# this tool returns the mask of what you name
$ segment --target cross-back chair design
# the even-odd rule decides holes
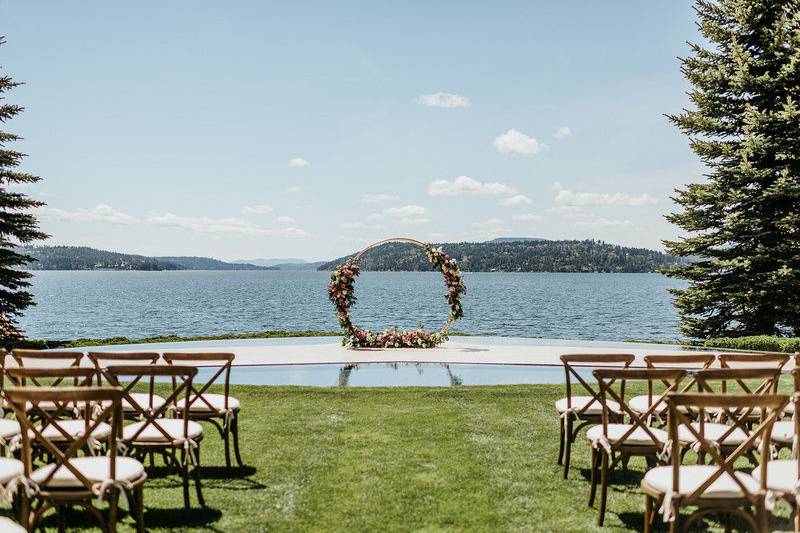
[[[788,401],[788,395],[758,394],[733,395],[685,393],[667,395],[668,413],[668,430],[671,447],[671,465],[652,468],[646,473],[641,483],[645,498],[644,531],[650,532],[657,513],[654,512],[655,504],[660,503],[660,512],[665,522],[669,522],[671,532],[679,531],[681,507],[692,506],[698,508],[688,516],[680,529],[686,531],[696,521],[710,514],[729,513],[741,516],[753,531],[763,532],[767,530],[768,513],[766,507],[769,450],[767,446],[761,446],[758,480],[749,473],[735,470],[735,463],[761,442],[769,442],[772,428]],[[693,426],[685,411],[698,411],[702,415],[709,408],[737,411],[759,409],[763,416],[747,438],[725,457]],[[704,453],[712,458],[711,464],[681,465],[682,443],[677,430],[681,427],[689,427]]]
[[[189,494],[190,466],[198,501],[201,506],[205,506],[200,479],[200,443],[204,435],[202,426],[187,416],[192,387],[192,381],[197,372],[195,367],[171,365],[120,365],[106,367],[106,376],[114,385],[122,388],[122,396],[137,412],[138,421],[125,425],[122,429],[120,440],[127,453],[143,460],[145,455],[155,452],[162,456],[166,464],[175,467],[182,477],[184,505],[188,510],[191,505]],[[138,403],[131,393],[137,382],[136,378],[142,376],[175,380],[172,390],[161,407],[151,409]],[[177,418],[166,416],[176,403],[185,406]]]
[[[104,422],[93,425],[93,419],[99,405],[92,406],[93,411],[87,411],[78,404],[67,400],[58,399],[30,406],[30,417],[38,421],[38,429],[49,441],[63,448],[69,446],[76,438],[85,435],[90,426],[95,426],[86,438],[87,447],[85,451],[92,455],[102,450],[102,444],[111,432],[113,428]],[[11,368],[7,370],[9,382],[16,387],[47,388],[57,390],[66,386],[73,388],[84,388],[94,386],[95,371],[87,367],[64,367],[62,368]],[[48,452],[46,448],[39,448],[34,442],[35,451],[43,453],[46,458]]]
[[[624,399],[625,384],[630,381],[646,381],[650,384],[655,381],[668,383],[664,395],[677,391],[686,375],[683,369],[597,369],[592,372],[599,386],[601,402],[603,406],[601,424],[587,430],[587,438],[591,444],[591,485],[589,499],[590,507],[594,504],[596,489],[599,481],[601,488],[601,495],[598,519],[598,525],[603,525],[605,515],[609,474],[620,460],[624,466],[630,457],[640,456],[645,458],[649,466],[654,466],[668,440],[666,432],[662,429],[651,427],[649,421],[662,404],[666,403],[663,395],[656,398],[648,409],[643,413],[634,412]],[[620,407],[621,414],[629,418],[630,423],[610,423],[610,415],[617,414],[609,409],[610,402]]]
[[[124,493],[139,532],[143,532],[143,486],[146,476],[143,465],[136,459],[118,456],[117,443],[121,418],[120,400],[122,392],[118,389],[87,387],[26,387],[7,389],[10,404],[22,428],[22,452],[24,472],[17,489],[20,523],[30,531],[34,530],[47,510],[55,508],[58,516],[59,529],[63,529],[62,507],[78,505],[89,510],[104,531],[116,531],[119,495]],[[65,402],[79,405],[82,410],[95,413],[85,432],[72,438],[67,446],[48,437],[30,413],[35,412],[44,417],[52,416],[51,410],[39,406]],[[79,456],[79,451],[87,447],[88,438],[102,423],[112,428],[106,438],[107,455],[95,456]],[[38,468],[34,463],[33,444],[46,449],[51,460]],[[108,521],[92,502],[106,499],[109,507]]]
[[[195,382],[192,386],[189,409],[189,419],[194,420],[201,420],[210,422],[217,428],[224,443],[226,467],[231,468],[230,440],[232,435],[235,457],[238,465],[243,466],[239,448],[239,430],[238,426],[240,409],[240,401],[230,395],[230,376],[233,362],[235,355],[231,353],[184,353],[166,352],[163,356],[167,364],[198,365],[207,365],[217,363],[222,363],[219,367],[207,381],[199,387]],[[222,381],[223,389],[222,394],[208,392],[211,386],[218,381]],[[178,404],[177,409],[182,409]]]
[[[689,369],[696,370],[709,368],[716,360],[716,355],[712,353],[692,353],[690,354],[655,354],[645,355],[643,359],[648,369]],[[634,396],[628,401],[629,407],[635,412],[641,414],[647,412],[661,393],[655,392],[654,380],[647,380],[647,394]],[[666,402],[660,402],[658,408],[652,412],[651,421],[666,424]],[[691,373],[688,378],[676,392],[688,392],[697,385]],[[660,383],[662,389],[669,387],[669,382],[665,381]]]
[[[12,357],[17,366],[21,368],[57,368],[76,367],[80,366],[84,353],[79,351],[70,351],[19,349],[12,349]],[[51,409],[55,408],[54,404],[41,403],[41,409]],[[60,380],[54,385],[60,385],[62,380]]]
[[[800,367],[796,366],[791,372],[794,383],[794,392],[791,397],[790,403],[795,407],[791,421],[777,421],[773,426],[772,441],[791,446],[791,459],[776,459],[770,460],[767,466],[767,488],[775,495],[786,501],[793,508],[793,524],[795,532],[800,532],[800,483],[800,461],[798,461],[798,437],[800,437],[800,419],[797,415],[800,404]],[[760,470],[756,468],[753,472],[755,479],[759,479]],[[795,354],[796,361],[800,354]]]
[[[13,418],[6,418],[6,414],[10,412],[10,407],[7,402],[5,395],[5,388],[8,383],[6,376],[7,360],[10,356],[6,349],[0,348],[0,456],[4,457],[10,454],[19,441],[20,429],[19,424],[13,416],[13,412],[11,412]],[[4,485],[5,476],[0,473],[0,485]]]
[[[87,356],[97,371],[97,382],[99,386],[110,382],[105,370],[108,366],[119,365],[140,365],[147,366],[156,364],[160,358],[160,354],[156,352],[88,352]],[[134,380],[138,383],[146,378],[147,392],[130,392],[130,396],[136,400],[138,404],[146,407],[151,410],[166,404],[166,400],[154,392],[155,382],[155,376],[139,376]],[[136,416],[137,410],[123,397],[122,404],[123,415],[129,418]]]
[[[631,354],[607,354],[566,354],[559,356],[565,372],[566,396],[555,403],[556,410],[561,419],[558,464],[563,466],[563,476],[565,480],[568,476],[571,458],[571,449],[581,429],[587,426],[599,423],[603,412],[603,405],[600,398],[598,389],[583,378],[578,371],[578,366],[613,366],[627,368],[634,362],[635,356]],[[619,405],[609,402],[610,417],[613,422],[621,421],[622,416]],[[582,391],[583,395],[573,395],[573,378]]]

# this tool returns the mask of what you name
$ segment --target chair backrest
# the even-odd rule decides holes
[[[221,363],[217,371],[199,389],[195,384],[191,384],[191,392],[190,405],[201,404],[203,408],[213,412],[220,412],[219,408],[214,406],[202,396],[210,386],[221,379],[223,383],[224,397],[224,404],[222,412],[229,410],[229,403],[230,375],[234,358],[234,353],[196,353],[164,352],[163,357],[167,364],[196,365],[217,367],[211,363]]]
[[[610,446],[613,448],[623,446],[625,441],[637,428],[641,428],[652,440],[654,445],[661,446],[667,443],[661,441],[652,430],[647,422],[665,401],[665,395],[678,391],[682,380],[686,377],[687,373],[684,369],[595,369],[593,374],[599,386],[602,405],[602,423],[604,436],[608,437],[609,412],[611,411],[608,404],[609,400],[619,404],[623,414],[627,414],[631,422],[631,427]],[[613,385],[618,382],[618,389],[624,392],[624,384],[629,381],[647,381],[649,386],[653,381],[667,382],[667,387],[663,394],[655,398],[650,395],[647,411],[641,414],[634,412],[626,403],[623,394],[617,392]]]
[[[108,366],[118,366],[122,365],[135,366],[141,365],[147,366],[156,364],[160,358],[159,352],[122,352],[92,351],[87,353],[87,358],[91,361],[97,372],[97,384],[100,386],[111,382],[106,374],[106,370]],[[133,386],[146,377],[148,382],[148,407],[152,409],[154,398],[154,390],[155,376],[135,376]]]
[[[134,434],[125,436],[123,440],[126,444],[137,439],[148,427],[152,426],[168,440],[172,442],[173,436],[157,420],[182,398],[184,408],[182,412],[183,427],[182,436],[179,440],[186,442],[188,438],[188,409],[193,377],[198,373],[196,367],[171,365],[113,365],[106,367],[106,377],[115,386],[122,388],[122,397],[131,407],[143,423]],[[140,405],[132,395],[133,389],[141,377],[164,377],[176,380],[168,397],[162,406],[147,407]]]
[[[12,349],[12,357],[17,366],[28,368],[35,368],[75,367],[79,366],[84,355],[83,352],[63,350],[64,351],[48,350]]]
[[[647,368],[651,369],[664,368],[696,369],[699,365],[699,370],[708,369],[716,360],[716,355],[712,353],[688,353],[684,354],[655,354],[645,355],[643,359]],[[683,384],[681,388],[674,392],[687,392],[696,385],[696,381],[693,375],[689,375],[689,380]],[[648,380],[648,395],[653,396],[653,380]],[[665,381],[664,386],[670,385]]]
[[[782,371],[790,357],[786,354],[735,353],[722,353],[717,356],[721,368],[772,368]],[[727,384],[723,381],[723,392],[727,392]],[[745,387],[741,388],[749,393]],[[752,392],[759,393],[757,389]],[[776,388],[778,383],[775,383]]]
[[[562,354],[560,359],[564,367],[565,375],[567,406],[568,410],[576,416],[580,417],[584,412],[597,403],[598,405],[602,402],[598,391],[577,372],[576,366],[613,366],[627,368],[636,360],[634,354],[614,354],[606,353],[604,354]],[[594,398],[579,409],[574,409],[572,402],[573,393],[572,388],[572,381],[573,377],[585,393]],[[621,393],[624,397],[624,384]]]
[[[94,369],[86,367],[34,368],[19,367],[6,369],[9,384],[15,387],[46,388],[56,390],[67,388],[87,388],[93,385],[95,374]],[[91,412],[82,414],[77,403],[58,399],[51,404],[53,409],[49,409],[49,415],[43,422],[45,426],[50,424],[52,420],[56,420],[65,416],[72,418],[82,416],[87,419],[91,416]]]
[[[53,490],[57,487],[47,487],[59,469],[64,468],[70,471],[87,491],[94,491],[99,482],[88,480],[81,471],[68,461],[77,457],[81,449],[86,448],[100,424],[106,421],[112,429],[107,438],[107,447],[110,460],[107,480],[116,479],[117,442],[121,418],[121,390],[114,388],[76,387],[9,387],[5,393],[21,427],[22,457],[24,465],[24,476],[29,479],[33,470],[32,457],[32,442],[45,449],[50,456],[52,468],[43,479],[37,480],[38,486]],[[63,433],[69,444],[65,448],[63,438],[57,443],[43,434],[45,426],[39,422],[45,420],[54,423],[53,414],[39,405],[44,402],[59,402],[77,404],[86,407],[80,410],[86,413],[86,431],[78,435]],[[75,491],[75,487],[68,487],[68,491]]]
[[[736,476],[734,465],[741,457],[762,442],[769,442],[773,425],[788,402],[789,397],[785,395],[766,394],[727,395],[714,394],[681,393],[666,395],[668,410],[668,433],[671,444],[672,480],[672,494],[679,493],[680,481],[680,467],[682,462],[681,441],[677,428],[684,426],[690,431],[701,452],[709,456],[717,469],[690,494],[680,496],[680,505],[693,505],[712,484],[726,473],[734,481],[750,504],[762,506],[767,488],[767,464],[770,458],[769,446],[760,446],[760,475],[758,492],[754,493]],[[686,412],[699,411],[702,415],[707,408],[717,408],[725,410],[761,410],[763,416],[757,426],[749,432],[746,439],[724,458],[711,441],[706,440],[701,425],[699,429],[692,425]],[[665,501],[665,510],[671,506]]]

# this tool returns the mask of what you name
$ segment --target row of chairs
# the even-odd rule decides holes
[[[200,475],[200,444],[205,436],[201,421],[208,421],[217,428],[224,443],[226,466],[231,468],[231,439],[238,465],[243,466],[239,449],[238,426],[240,402],[229,393],[233,354],[215,353],[100,352],[14,350],[10,355],[4,353],[0,386],[4,409],[13,412],[15,419],[0,418],[0,438],[6,457],[0,458],[0,484],[24,530],[34,530],[48,510],[55,509],[61,530],[62,508],[80,504],[92,513],[105,531],[115,531],[119,496],[125,497],[138,531],[144,531],[143,488],[147,475],[144,464],[148,456],[153,467],[156,455],[181,475],[185,509],[190,507],[190,478],[193,478],[198,504],[204,506]],[[211,366],[209,379],[201,384],[194,380],[200,366]],[[109,507],[108,520],[93,503],[105,499]],[[156,394],[156,381],[169,383],[167,396]],[[208,388],[217,381],[223,382],[223,394],[210,393]]]
[[[719,354],[653,355],[644,357],[646,368],[630,368],[635,359],[631,354],[569,354],[561,357],[566,373],[567,396],[555,404],[562,419],[559,463],[564,465],[564,477],[568,474],[570,448],[580,430],[587,426],[586,438],[591,447],[589,506],[594,506],[598,485],[600,489],[598,524],[603,525],[610,474],[618,464],[626,468],[630,457],[642,456],[649,469],[640,483],[645,496],[644,530],[649,531],[659,513],[654,512],[654,505],[660,505],[660,513],[673,531],[678,529],[680,507],[693,506],[696,510],[685,519],[684,528],[711,513],[726,512],[738,514],[756,531],[766,531],[769,508],[774,498],[781,497],[792,505],[795,515],[795,530],[800,531],[796,494],[800,473],[796,454],[800,428],[795,414],[800,396],[800,374],[794,371],[794,396],[778,395],[780,377],[789,357],[782,354]],[[625,385],[633,382],[647,383],[647,394],[625,399]],[[579,366],[594,366],[593,381],[580,374]],[[791,450],[792,460],[777,459],[783,449]],[[741,471],[741,461],[748,461],[753,471]],[[573,395],[573,379],[582,391],[582,395]],[[692,455],[698,464],[684,464]]]

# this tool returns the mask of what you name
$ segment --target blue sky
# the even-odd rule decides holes
[[[675,187],[700,179],[703,170],[681,134],[662,116],[688,105],[676,57],[688,54],[686,41],[698,39],[690,2],[331,2],[31,2],[0,0],[0,21],[8,43],[0,48],[0,63],[6,73],[27,84],[11,93],[8,100],[26,106],[26,112],[3,127],[24,136],[25,169],[45,178],[25,191],[49,204],[39,212],[52,243],[84,245],[135,253],[208,255],[225,259],[268,257],[330,258],[356,250],[368,241],[399,234],[429,241],[484,240],[500,236],[535,236],[554,239],[597,238],[620,244],[661,248],[661,240],[679,235],[662,217],[673,208],[669,196]]]

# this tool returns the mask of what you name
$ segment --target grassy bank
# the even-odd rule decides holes
[[[564,481],[555,462],[558,443],[558,421],[552,403],[563,394],[563,385],[484,387],[360,389],[236,386],[233,393],[243,402],[241,429],[245,468],[234,470],[232,480],[225,471],[221,443],[209,428],[202,446],[204,487],[208,508],[183,512],[178,478],[155,471],[145,488],[146,524],[150,531],[548,531],[641,531],[643,500],[637,486],[645,466],[640,459],[632,459],[630,473],[613,478],[605,528],[595,527],[596,511],[587,507],[589,447],[582,439],[576,444],[570,478]],[[72,527],[92,524],[77,510],[67,517]],[[771,529],[790,529],[788,521],[777,519]],[[131,531],[133,521],[126,516],[119,530]],[[46,523],[54,531],[55,519]]]

